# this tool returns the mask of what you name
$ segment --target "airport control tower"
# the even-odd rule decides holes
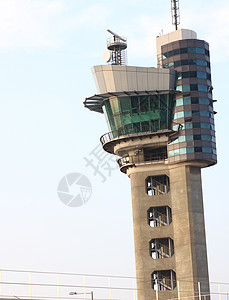
[[[108,41],[107,50],[104,57],[108,64],[93,67],[93,74],[98,91],[96,95],[86,98],[84,103],[87,108],[105,115],[109,128],[109,133],[104,134],[101,139],[104,150],[119,157],[118,162],[121,172],[125,173],[130,179],[131,185],[136,269],[138,296],[138,300],[184,298],[193,299],[201,294],[208,300],[210,296],[205,231],[201,175],[201,168],[217,164],[215,136],[214,116],[209,49],[208,42],[198,39],[195,31],[184,29],[178,29],[178,1],[172,0],[173,17],[176,31],[156,37],[158,67],[145,67],[127,66],[125,54],[127,46],[127,40],[111,31],[112,39]]]

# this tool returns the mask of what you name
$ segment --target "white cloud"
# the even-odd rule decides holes
[[[229,17],[228,19],[229,13],[229,5],[226,6],[222,8],[221,6],[218,10],[212,12],[211,20],[210,20],[207,32],[207,38],[213,51],[212,52],[214,59],[218,61],[224,61],[226,57],[228,60],[229,56]]]
[[[166,29],[160,24],[162,23],[161,19],[164,19],[160,16],[155,16],[153,19],[152,16],[146,15],[141,15],[136,17],[132,21],[132,27],[129,23],[123,30],[128,39],[128,52],[129,56],[137,58],[151,58],[152,62],[156,60],[156,36],[158,36],[162,29]],[[168,25],[169,31],[173,30],[171,26]],[[165,34],[168,31],[164,31]],[[165,21],[165,25],[167,25],[166,23]]]
[[[71,28],[84,30],[88,26],[92,31],[96,30],[97,26],[105,25],[107,22],[107,18],[108,20],[111,11],[109,3],[108,2],[106,6],[101,3],[97,3],[97,4],[88,5],[88,6],[80,11],[81,12],[77,11],[78,14],[74,14],[72,17],[67,20],[65,20],[65,25],[64,23],[65,30],[71,29]]]
[[[44,47],[57,47],[64,43],[64,41],[68,33],[72,30],[78,30],[79,32],[90,26],[91,30],[94,30],[98,24],[105,24],[106,19],[109,14],[109,5],[96,4],[86,5],[84,9],[78,9],[75,11],[71,11],[71,7],[67,1],[63,0],[0,0],[0,48],[6,48],[21,47],[25,48]]]
[[[229,59],[229,4],[222,6],[206,6],[205,9],[195,11],[196,7],[190,4],[190,7],[186,7],[181,13],[181,23],[180,28],[184,28],[191,29],[196,31],[199,39],[203,39],[209,42],[212,60],[217,61],[224,61]],[[158,14],[153,15],[153,16],[148,13],[136,17],[132,22],[135,26],[131,26],[128,24],[125,29],[125,33],[128,38],[128,53],[138,58],[145,57],[154,57],[156,54],[156,37],[163,28],[164,34],[172,31],[174,28],[171,23],[171,18],[164,14],[156,15]]]
[[[194,11],[194,9],[191,5],[188,10],[189,13],[183,16],[182,19],[186,28],[197,30],[198,38],[206,40],[210,45],[211,54],[215,61],[222,61],[229,58],[229,17],[228,19],[229,12],[229,4],[224,2],[224,5],[217,4],[213,5],[205,6],[205,8],[200,11]],[[195,16],[195,18],[192,17]]]
[[[0,0],[0,48],[19,47],[34,47],[53,46],[57,44],[57,41],[51,35],[51,27],[50,25],[54,17],[60,13],[65,9],[63,0],[41,0],[37,1],[29,0]]]
[[[70,0],[70,2],[65,0],[0,0],[0,49],[4,49],[19,47],[23,48],[52,47],[58,47],[63,44],[74,35],[78,39],[83,39],[86,43],[91,34],[98,36],[105,35],[105,29],[111,26],[113,30],[117,29],[118,33],[125,35],[128,39],[128,49],[129,57],[144,58],[155,57],[155,38],[163,28],[165,33],[173,30],[169,13],[169,8],[159,13],[150,12],[150,8],[161,5],[158,0],[147,1],[144,5],[149,8],[140,12],[136,10],[138,1],[126,0],[125,5],[132,3],[129,11],[128,18],[123,15],[118,17],[118,8],[110,2],[101,0],[96,1],[80,1],[79,6],[73,5],[71,1],[79,1],[77,0]],[[196,30],[200,38],[207,40],[210,44],[212,52],[212,58],[216,60],[225,60],[225,57],[229,58],[229,4],[216,6],[210,5],[201,10],[195,10],[196,6],[192,5],[187,2],[181,10],[181,27]]]

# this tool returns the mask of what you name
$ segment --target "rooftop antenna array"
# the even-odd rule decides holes
[[[178,26],[180,23],[180,17],[179,4],[179,0],[171,0],[171,4],[172,18],[172,24],[175,25],[175,29],[178,30]]]
[[[107,40],[107,51],[106,49],[103,55],[103,59],[104,61],[113,65],[127,65],[127,57],[126,53],[127,43],[127,39],[124,37],[120,36],[109,29],[106,30],[113,36]]]

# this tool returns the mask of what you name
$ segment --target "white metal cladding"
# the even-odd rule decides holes
[[[122,66],[112,65],[100,65],[92,67],[92,71],[97,88],[99,94],[111,92],[135,91],[152,90],[173,90],[175,86],[175,71],[170,69],[164,69],[149,67]]]

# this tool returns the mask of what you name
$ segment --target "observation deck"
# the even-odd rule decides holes
[[[136,167],[137,165],[148,164],[157,163],[157,164],[161,162],[161,163],[165,163],[165,159],[166,161],[168,157],[167,155],[167,152],[161,152],[157,153],[151,154],[147,156],[135,154],[134,156],[128,156],[117,159],[117,162],[119,166],[121,172],[126,173],[128,168],[131,167]]]
[[[112,154],[116,154],[115,153],[114,147],[122,142],[126,143],[130,141],[134,144],[145,139],[144,144],[146,146],[151,144],[155,141],[152,140],[156,138],[160,139],[162,136],[166,138],[156,142],[157,145],[167,145],[170,139],[169,137],[176,132],[172,130],[164,129],[165,130],[160,130],[153,132],[149,130],[147,130],[144,132],[131,132],[127,133],[118,131],[119,130],[108,132],[101,136],[100,141],[105,151]],[[146,139],[148,139],[148,142],[146,142]]]

